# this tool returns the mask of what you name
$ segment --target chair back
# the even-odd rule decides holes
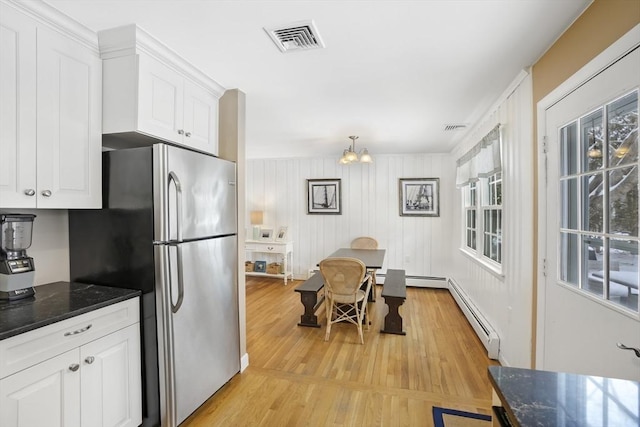
[[[377,240],[371,237],[358,237],[351,242],[351,249],[378,249],[378,244]]]
[[[321,261],[319,265],[321,273],[324,279],[326,291],[338,295],[348,296],[356,294],[363,282],[366,272],[366,267],[364,263],[358,259],[354,258],[328,258]]]

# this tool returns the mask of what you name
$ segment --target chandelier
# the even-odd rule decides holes
[[[344,164],[349,164],[357,162],[364,163],[372,163],[373,160],[365,147],[359,154],[355,148],[355,142],[360,137],[356,136],[348,136],[353,141],[348,148],[344,150],[342,156],[337,163]]]

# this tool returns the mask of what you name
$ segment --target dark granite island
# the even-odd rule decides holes
[[[141,291],[87,284],[63,282],[56,282],[35,287],[37,293],[32,297],[14,301],[0,301],[0,341],[4,339],[69,318],[135,297],[140,295]]]
[[[574,427],[640,427],[640,382],[592,376],[496,366],[489,366],[489,378],[512,426],[533,427],[549,427],[553,426]]]

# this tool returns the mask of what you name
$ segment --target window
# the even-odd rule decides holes
[[[566,124],[560,131],[560,176],[559,180],[560,200],[558,207],[560,214],[559,241],[560,281],[579,290],[636,312],[638,308],[639,258],[638,207],[638,91],[636,90]]]
[[[463,193],[465,197],[465,247],[476,252],[478,242],[482,250],[480,255],[498,264],[502,263],[502,173],[497,173],[486,178],[482,178],[465,186]],[[476,220],[478,211],[483,219],[479,225]]]
[[[456,185],[463,190],[463,220],[464,226],[463,247],[468,253],[472,252],[477,258],[486,261],[495,268],[500,269],[502,262],[502,187],[501,156],[501,125],[498,125],[470,150],[457,160],[457,168]]]

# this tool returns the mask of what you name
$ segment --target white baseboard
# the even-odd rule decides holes
[[[249,357],[248,353],[246,353],[241,357],[241,361],[240,372],[242,373],[249,365]]]

